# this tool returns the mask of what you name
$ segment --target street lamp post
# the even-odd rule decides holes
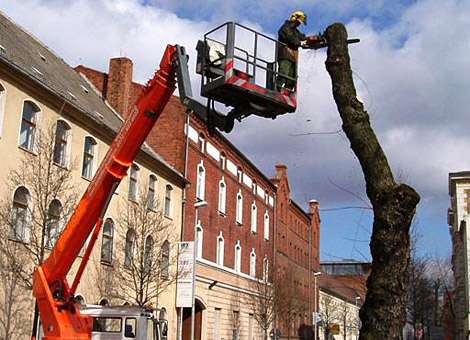
[[[318,339],[317,332],[317,276],[321,275],[321,272],[316,272],[313,274],[314,278],[314,316],[313,320],[314,326],[314,340],[316,340]]]
[[[192,292],[192,298],[191,321],[191,340],[194,340],[195,332],[195,292],[196,270],[196,262],[198,243],[197,237],[198,215],[198,208],[209,204],[203,200],[197,200],[194,205],[195,209],[195,217],[194,234],[194,238],[193,261],[193,269]]]

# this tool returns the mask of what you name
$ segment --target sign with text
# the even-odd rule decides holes
[[[176,307],[192,307],[193,297],[193,285],[195,265],[194,256],[194,242],[179,242],[178,267],[177,292]]]

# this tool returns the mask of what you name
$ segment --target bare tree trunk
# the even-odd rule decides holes
[[[358,158],[365,177],[367,194],[372,204],[374,213],[373,231],[370,244],[372,259],[372,271],[367,283],[367,293],[365,302],[360,312],[362,326],[359,340],[400,339],[406,316],[406,289],[408,282],[408,269],[410,258],[410,226],[420,197],[414,189],[404,184],[396,184],[386,157],[370,125],[369,117],[362,104],[356,97],[347,45],[347,31],[342,24],[337,23],[328,27],[325,33],[328,44],[326,67],[332,80],[333,95],[343,122],[343,129],[351,143],[351,147]]]

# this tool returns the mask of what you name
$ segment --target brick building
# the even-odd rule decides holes
[[[213,137],[209,136],[203,114],[189,110],[180,103],[178,97],[172,97],[147,142],[158,151],[165,161],[184,174],[191,184],[186,190],[183,206],[182,239],[188,241],[197,240],[196,295],[196,326],[195,339],[213,340],[239,338],[258,339],[262,337],[261,330],[256,324],[254,312],[247,299],[254,294],[252,283],[262,280],[267,272],[269,277],[274,271],[281,276],[293,275],[292,280],[295,304],[300,305],[287,314],[278,316],[277,326],[285,336],[298,337],[297,329],[302,323],[310,324],[313,307],[313,272],[319,269],[319,217],[316,200],[311,202],[308,214],[291,200],[286,165],[277,165],[275,177],[271,180],[252,164],[237,148],[218,132]],[[128,58],[117,58],[110,61],[109,75],[81,66],[75,69],[88,77],[118,111],[125,116],[142,85],[131,82],[132,64]],[[183,339],[189,339],[191,309],[183,309],[181,333]]]

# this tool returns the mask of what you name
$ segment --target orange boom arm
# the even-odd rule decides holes
[[[175,88],[176,67],[175,62],[175,52],[177,47],[168,45],[160,64],[160,68],[146,86],[134,108],[129,114],[112,144],[92,181],[80,201],[74,213],[52,251],[42,266],[35,268],[33,293],[36,298],[45,334],[44,340],[67,339],[91,339],[92,318],[80,314],[73,297],[74,291],[70,289],[66,277],[68,273],[95,226],[99,228],[103,217],[116,188],[127,173],[141,147],[169,100]],[[94,232],[90,247],[82,261],[86,262],[98,233]],[[79,276],[73,286],[75,290],[79,280]],[[79,270],[78,277],[83,270]]]

